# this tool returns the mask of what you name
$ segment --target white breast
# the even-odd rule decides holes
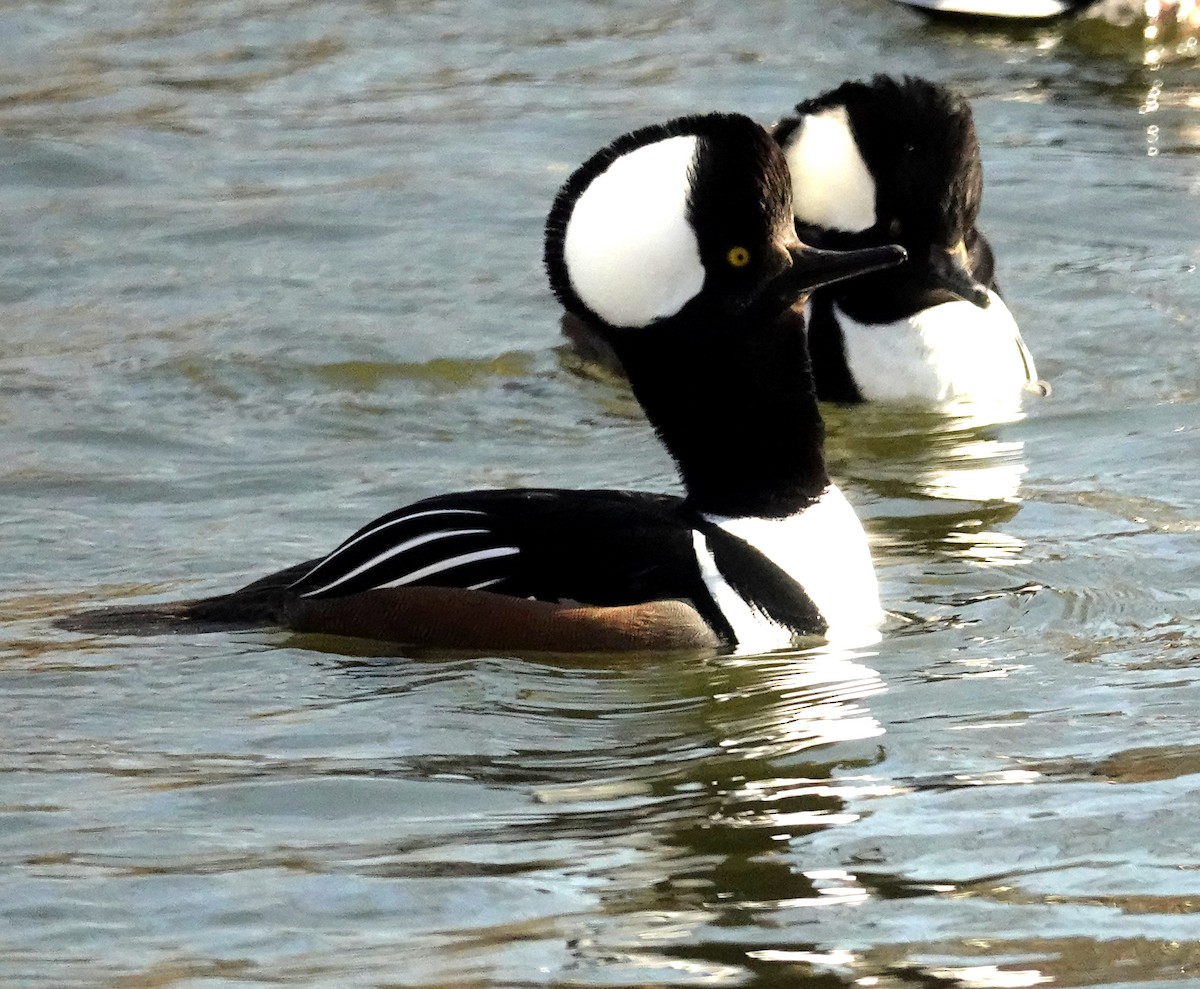
[[[839,645],[854,646],[879,641],[878,627],[883,617],[878,588],[864,530],[850,505],[835,485],[830,485],[815,504],[785,519],[704,516],[725,531],[745,541],[790,575],[805,591],[829,626],[825,638]],[[735,631],[739,652],[761,652],[793,646],[793,633],[774,622],[740,598],[718,571],[702,534],[696,532],[694,541],[701,572],[709,591]]]
[[[993,291],[989,308],[983,310],[965,301],[952,301],[923,310],[904,320],[883,324],[861,324],[835,307],[835,315],[841,327],[847,363],[864,400],[943,403],[965,398],[984,403],[1015,401],[1037,380],[1036,370],[1013,317],[1001,299]]]

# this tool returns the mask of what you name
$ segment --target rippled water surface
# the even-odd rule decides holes
[[[0,983],[17,986],[968,986],[1200,984],[1200,248],[1200,78],[1190,57],[1148,62],[1140,34],[1069,24],[999,33],[935,24],[884,0],[499,5],[466,1],[11,2],[0,6]],[[540,270],[541,218],[568,169],[625,129],[696,109],[738,109],[769,122],[807,94],[876,70],[923,73],[973,96],[988,170],[984,227],[998,250],[1003,284],[1054,394],[1003,426],[908,409],[829,409],[831,463],[871,533],[891,623],[880,646],[860,652],[663,660],[425,655],[279,633],[98,640],[56,630],[49,619],[84,603],[211,593],[326,550],[375,514],[447,488],[520,485],[672,487],[672,469],[620,385],[579,377],[558,351],[557,315]]]

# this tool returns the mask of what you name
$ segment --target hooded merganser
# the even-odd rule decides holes
[[[986,17],[1023,20],[1049,19],[1081,10],[1092,4],[1096,0],[897,0],[907,6],[918,8],[934,14],[950,15],[960,17]]]
[[[792,220],[791,185],[782,153],[764,129],[743,116],[716,114],[683,118],[627,134],[593,156],[571,176],[555,200],[546,224],[545,259],[551,285],[561,304],[611,342],[651,423],[679,466],[686,497],[624,491],[531,489],[474,491],[429,498],[380,517],[322,558],[277,573],[226,595],[189,602],[95,612],[63,621],[67,627],[93,631],[203,630],[266,625],[420,645],[472,649],[595,650],[700,647],[756,651],[791,646],[800,636],[872,633],[882,615],[863,527],[824,469],[822,425],[812,387],[799,319],[780,317],[816,286],[901,262],[905,252],[894,245],[844,253],[813,249],[798,241]]]
[[[992,250],[976,225],[983,188],[979,145],[968,101],[940,85],[920,78],[895,79],[881,74],[868,82],[849,82],[796,106],[796,116],[782,120],[773,131],[787,158],[795,191],[794,204],[798,234],[808,242],[840,250],[898,242],[909,252],[909,264],[812,295],[807,319],[810,353],[819,397],[830,401],[907,400],[940,403],[952,400],[1011,401],[1025,391],[1046,394],[1014,319],[997,291]]]

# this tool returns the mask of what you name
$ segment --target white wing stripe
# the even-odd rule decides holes
[[[335,580],[305,593],[300,596],[307,597],[330,590],[355,577],[369,569],[413,548],[450,536],[489,533],[488,529],[462,529],[437,531],[410,539],[370,559],[354,569],[342,575]]]
[[[378,585],[382,587],[398,587],[449,570],[475,562],[515,555],[521,551],[515,547],[501,547],[468,553],[432,564],[385,584]]]
[[[487,514],[481,511],[462,509],[434,509],[405,515],[369,529],[350,540],[341,546],[330,555],[330,559],[361,541],[395,525],[426,517],[449,514],[481,516]]]
[[[483,516],[487,514],[482,511],[466,509],[434,509],[405,515],[372,527],[352,538],[334,550],[319,562],[295,583],[301,584],[319,570],[334,560],[340,555],[362,541],[392,526],[416,519],[440,515],[462,515]],[[336,586],[339,581],[327,586]],[[308,596],[313,591],[300,596]]]

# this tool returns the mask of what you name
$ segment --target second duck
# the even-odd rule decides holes
[[[815,293],[809,304],[807,322],[811,359],[819,397],[828,401],[1017,402],[1022,393],[1047,393],[1015,321],[997,290],[993,250],[977,226],[983,191],[983,171],[971,107],[966,99],[929,80],[879,75],[868,82],[848,82],[796,106],[795,115],[779,122],[773,134],[785,151],[793,183],[797,230],[806,241],[839,250],[898,243],[908,249],[909,263]]]

